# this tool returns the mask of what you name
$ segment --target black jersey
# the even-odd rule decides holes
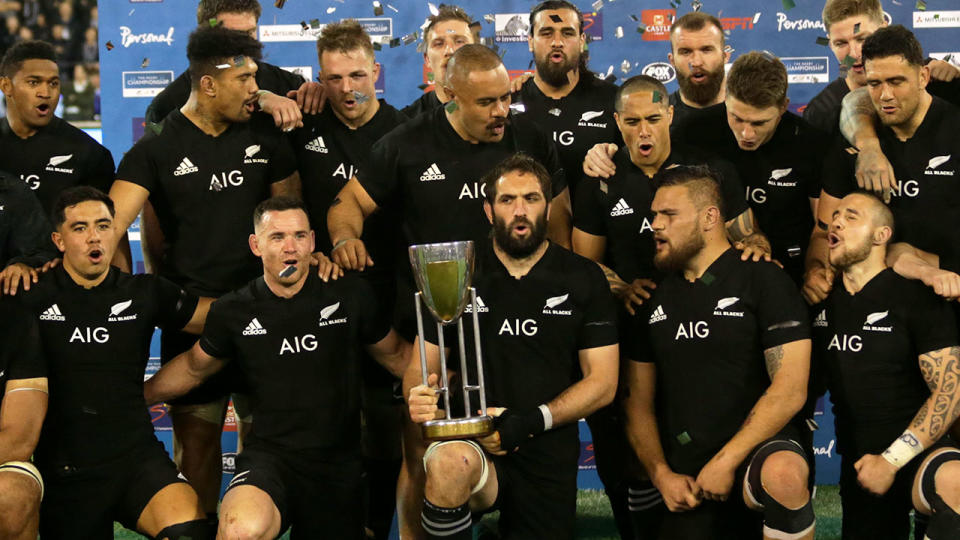
[[[751,410],[771,383],[765,367],[764,350],[811,337],[805,306],[795,286],[786,274],[773,263],[741,261],[738,252],[731,248],[722,254],[697,281],[689,282],[679,273],[670,274],[661,281],[642,312],[632,319],[636,331],[630,332],[625,355],[633,360],[656,363],[656,408],[661,440],[667,461],[675,472],[694,476],[738,431]]]
[[[960,122],[960,109],[934,96],[928,112],[912,137],[906,141],[900,141],[889,127],[881,127],[878,131],[882,150],[892,165],[899,184],[889,205],[895,216],[895,237],[928,252],[939,254],[952,252],[960,241],[960,219],[956,210],[960,207],[960,139],[956,135],[956,129]],[[823,189],[829,195],[840,199],[858,188],[855,178],[856,155],[847,150],[843,141],[829,152],[824,170]]]
[[[542,257],[525,276],[519,279],[513,278],[496,256],[490,243],[486,242],[477,252],[477,267],[473,282],[476,289],[488,407],[502,407],[528,410],[548,402],[581,379],[579,351],[618,343],[615,305],[602,272],[594,263],[551,243]],[[539,435],[521,447],[517,458],[535,469],[549,471],[558,467],[569,467],[575,465],[579,450],[576,422]],[[473,344],[472,317],[473,305],[469,304],[464,313],[466,343]],[[449,326],[444,340],[448,346],[457,344],[455,326]],[[437,343],[435,324],[426,324],[426,340]],[[474,366],[475,352],[468,346],[468,366]],[[473,406],[478,406],[474,393]]]
[[[878,454],[902,433],[931,394],[918,367],[918,356],[958,344],[957,328],[952,308],[921,282],[903,278],[888,268],[876,275],[855,296],[849,293],[839,277],[826,301],[811,310],[817,314],[813,323],[814,349],[819,365],[823,368],[835,413],[839,453],[854,460],[866,453]]]
[[[587,152],[597,143],[612,143],[622,146],[623,142],[614,117],[614,109],[617,86],[585,72],[568,95],[559,99],[550,98],[541,91],[532,78],[525,82],[519,92],[514,93],[511,108],[535,122],[544,131],[552,134],[570,190],[571,200],[575,200],[575,191],[582,175],[582,163]]]
[[[614,157],[617,172],[609,179],[585,178],[574,206],[574,227],[591,235],[606,237],[605,263],[623,279],[630,282],[637,278],[658,279],[660,274],[653,265],[654,245],[651,226],[653,219],[651,205],[660,180],[660,173],[650,178],[632,162],[627,148],[621,148]],[[726,214],[728,221],[747,210],[740,181],[732,164],[692,147],[681,145],[673,145],[669,156],[659,170],[664,171],[674,165],[707,165],[720,174]]]
[[[1,405],[8,381],[47,377],[47,372],[42,354],[38,320],[28,314],[21,304],[19,296],[5,296],[0,301],[0,311],[5,315],[0,321],[0,403]]]
[[[179,111],[175,110],[163,122],[159,133],[151,130],[126,154],[118,169],[118,178],[137,184],[148,190],[165,238],[165,255],[160,266],[160,273],[199,296],[218,296],[242,285],[262,272],[260,263],[248,248],[248,235],[253,233],[252,214],[256,205],[270,196],[270,185],[291,176],[296,170],[295,157],[287,139],[272,124],[272,120],[257,115],[250,122],[233,124],[216,138],[204,133]]]
[[[152,100],[145,113],[145,122],[150,123],[160,123],[173,111],[178,109],[188,101],[191,91],[191,83],[188,71],[185,71],[156,96]],[[285,70],[277,66],[262,61],[257,63],[258,69],[255,76],[258,87],[285,97],[289,91],[298,89],[305,81],[301,75]]]
[[[22,292],[23,315],[38,321],[40,344],[48,378],[50,395],[49,407],[35,458],[42,467],[90,465],[110,461],[144,445],[157,444],[143,395],[144,373],[149,355],[149,346],[155,327],[178,331],[188,323],[196,308],[198,299],[167,280],[154,275],[130,275],[113,268],[101,284],[90,289],[81,288],[60,265],[27,291]]]
[[[381,99],[380,106],[375,115],[365,124],[356,129],[351,129],[341,122],[328,106],[321,114],[304,117],[304,128],[296,132],[294,146],[296,150],[302,183],[303,197],[306,203],[312,227],[316,234],[316,249],[328,254],[332,247],[328,233],[326,216],[331,203],[344,185],[355,175],[358,168],[367,158],[374,143],[390,131],[405,121],[406,117]],[[388,208],[372,215],[365,221],[362,239],[377,265],[369,269],[376,272],[389,270],[389,262],[395,255],[394,250],[396,243],[396,214]]]
[[[373,291],[365,280],[350,275],[325,284],[311,271],[302,290],[291,299],[276,297],[261,277],[215,301],[207,318],[200,346],[210,356],[235,360],[250,390],[251,410],[257,421],[244,447],[259,447],[277,451],[351,455],[358,452],[360,432],[360,345],[379,342],[390,331],[388,322],[379,319]]]
[[[377,205],[383,207],[399,203],[406,243],[412,244],[482,239],[488,236],[491,227],[483,210],[482,177],[503,160],[517,152],[525,152],[541,163],[553,177],[553,195],[560,193],[566,186],[563,172],[553,142],[529,119],[513,115],[500,142],[472,144],[459,136],[446,117],[445,109],[441,107],[409,120],[374,144],[368,159],[356,174],[359,182]]]
[[[727,124],[725,103],[721,103],[701,108],[693,107],[683,102],[679,89],[670,95],[670,103],[674,108],[674,114],[670,129],[671,140],[675,142],[686,143],[697,147],[705,151],[721,154],[726,150],[730,149],[729,128],[723,129]]]
[[[25,185],[13,176],[0,171],[0,269],[15,263],[22,263],[32,267],[38,267],[55,257],[56,251],[50,236],[52,229],[39,202]]]
[[[437,96],[435,90],[425,93],[420,96],[410,104],[402,109],[401,112],[408,118],[414,118],[426,112],[429,112],[440,107],[442,104]]]
[[[734,164],[745,187],[747,201],[753,210],[760,228],[771,242],[774,258],[783,261],[793,258],[803,258],[815,220],[808,199],[819,197],[824,155],[828,147],[826,134],[814,128],[792,113],[786,111],[770,140],[754,151],[737,149],[728,156]]]
[[[19,176],[35,193],[45,214],[51,212],[54,201],[63,190],[79,185],[90,185],[108,193],[114,177],[114,161],[109,151],[84,132],[58,117],[54,117],[51,122],[27,139],[22,139],[13,132],[6,118],[0,119],[0,169]]]

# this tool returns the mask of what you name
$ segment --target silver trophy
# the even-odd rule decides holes
[[[414,245],[409,247],[409,257],[419,291],[415,295],[420,357],[423,385],[427,384],[428,375],[426,358],[422,304],[426,305],[436,322],[440,357],[439,393],[442,397],[446,418],[428,421],[422,424],[424,437],[429,440],[465,439],[483,436],[493,431],[493,418],[485,414],[486,408],[476,291],[471,285],[474,267],[474,245],[472,241]],[[443,327],[457,324],[464,408],[467,416],[454,419],[451,415],[450,392],[448,382]],[[468,379],[463,314],[468,298],[473,307],[472,318],[476,363],[477,385],[470,385]],[[473,390],[479,392],[480,414],[474,414],[470,394]]]

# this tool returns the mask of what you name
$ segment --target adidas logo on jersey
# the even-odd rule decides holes
[[[436,163],[432,163],[427,169],[420,177],[420,181],[426,181],[443,180],[446,178],[444,173],[442,173]]]
[[[572,315],[572,310],[565,310],[553,309],[565,303],[569,298],[569,293],[562,295],[548,298],[542,311],[543,314],[552,315],[563,315],[567,316]]]
[[[953,176],[956,171],[950,170],[938,170],[938,167],[950,160],[952,156],[950,155],[946,155],[944,156],[938,156],[930,159],[927,167],[925,171],[925,175],[948,176]]]
[[[484,313],[489,312],[489,308],[485,304],[479,294],[476,299],[477,307],[477,313]],[[464,312],[467,313],[473,313],[473,303],[466,305]]]
[[[885,311],[872,313],[867,316],[862,329],[866,331],[885,332],[893,332],[893,326],[877,326],[874,324],[886,318],[889,314],[889,310]]]
[[[826,311],[824,308],[817,316],[813,322],[812,327],[828,327],[828,322],[826,316]]]
[[[54,304],[44,311],[43,311],[39,317],[40,320],[47,321],[65,321],[65,318],[62,314],[57,304]]]
[[[667,316],[663,310],[662,305],[658,305],[656,309],[652,312],[649,320],[649,324],[653,324],[667,319]]]
[[[613,217],[628,215],[633,214],[634,210],[629,206],[623,198],[620,198],[616,205],[612,210],[610,214]]]
[[[174,172],[174,176],[180,176],[200,171],[199,168],[194,165],[187,157],[184,157]]]
[[[49,161],[45,169],[46,171],[64,173],[69,174],[73,174],[73,169],[60,168],[59,165],[64,163],[68,161],[72,158],[72,154],[67,155],[57,156],[52,156]]]
[[[262,326],[257,319],[258,318],[253,318],[244,330],[243,329],[242,335],[247,336],[260,335],[264,335],[268,332]]]
[[[313,152],[322,153],[328,153],[328,150],[325,145],[323,138],[319,135],[317,138],[310,141],[304,146],[305,149]]]

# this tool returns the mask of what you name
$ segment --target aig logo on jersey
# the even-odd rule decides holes
[[[344,324],[347,322],[347,318],[330,319],[331,316],[337,311],[340,306],[339,301],[337,303],[327,306],[321,309],[320,316],[318,323],[319,327],[324,327],[339,324]]]
[[[925,175],[942,176],[954,176],[955,171],[951,170],[939,169],[939,167],[951,159],[951,155],[947,155],[943,156],[938,156],[929,160],[928,165],[925,171]]]
[[[548,298],[546,301],[542,313],[548,315],[559,315],[568,316],[572,315],[572,310],[553,309],[563,304],[568,300],[569,294]]]
[[[606,128],[608,123],[602,123],[592,122],[592,120],[597,118],[603,115],[605,111],[602,110],[598,111],[587,111],[582,114],[581,118],[578,123],[578,127]]]
[[[241,171],[237,170],[234,170],[229,172],[221,172],[219,176],[216,174],[212,174],[208,191],[221,191],[229,186],[238,187],[242,184],[244,179]]]
[[[133,320],[137,319],[137,313],[127,314],[123,314],[132,304],[132,299],[130,300],[123,301],[113,305],[110,310],[110,314],[108,317],[108,322],[117,322]]]
[[[266,164],[270,161],[268,159],[260,157],[253,157],[260,152],[261,148],[259,145],[250,145],[245,150],[245,157],[243,163],[246,164]]]
[[[728,311],[725,309],[739,302],[739,297],[727,297],[719,300],[713,312],[713,316],[736,317],[740,318],[744,317],[744,311]]]
[[[45,169],[47,172],[55,172],[69,174],[73,173],[74,169],[70,168],[69,169],[60,167],[58,166],[70,160],[74,156],[70,155],[55,156],[51,157]]]
[[[889,333],[893,331],[893,326],[876,326],[875,323],[879,322],[888,317],[889,311],[884,311],[882,312],[876,312],[868,315],[862,328],[864,331],[885,332]]]

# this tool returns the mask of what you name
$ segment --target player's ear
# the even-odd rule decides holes
[[[485,198],[483,204],[484,210],[488,220],[491,225],[493,224],[493,213],[491,204],[488,199]]]
[[[60,252],[65,252],[65,244],[63,240],[62,235],[57,231],[53,231],[51,234],[51,238],[54,244]]]
[[[377,62],[373,62],[373,81],[376,82],[379,78],[381,71],[381,64]]]
[[[724,226],[720,217],[719,209],[715,206],[709,206],[703,210],[703,224],[704,230],[712,230],[719,225]]]
[[[248,238],[248,244],[253,254],[258,257],[262,257],[262,253],[259,248],[257,234],[250,234]]]
[[[925,65],[919,68],[919,88],[924,89],[930,81],[931,75],[929,66]]]
[[[6,95],[10,95],[12,91],[12,87],[13,87],[11,78],[4,76],[0,76],[0,90]]]
[[[874,232],[874,236],[873,240],[875,245],[883,245],[888,244],[892,236],[892,230],[886,226],[882,226],[877,228]]]
[[[309,232],[310,240],[310,252],[312,253],[316,251],[315,234],[314,230],[310,230]]]
[[[210,97],[214,97],[216,94],[216,82],[213,76],[209,75],[203,75],[200,81],[200,87],[201,91]]]

